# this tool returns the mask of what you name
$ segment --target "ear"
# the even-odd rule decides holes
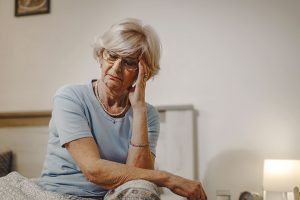
[[[148,77],[147,82],[151,77],[152,79],[152,71],[148,69]]]
[[[96,52],[97,61],[101,64],[102,62],[102,57],[104,49],[103,48],[99,50]]]
[[[102,60],[103,53],[105,49],[103,48],[102,48],[98,50],[97,53],[97,57],[101,58]]]

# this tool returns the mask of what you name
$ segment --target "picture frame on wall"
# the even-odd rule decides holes
[[[50,0],[15,0],[15,15],[16,17],[32,15],[45,14],[51,13],[50,12]]]

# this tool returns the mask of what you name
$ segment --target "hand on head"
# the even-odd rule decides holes
[[[145,95],[146,83],[149,78],[149,71],[148,67],[143,59],[140,59],[139,64],[139,69],[136,81],[134,85],[129,88],[129,98],[130,102],[133,107],[136,105],[144,105],[145,103]]]

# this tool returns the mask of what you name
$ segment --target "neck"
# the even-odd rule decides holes
[[[123,107],[127,106],[128,102],[128,91],[121,93],[118,91],[112,90],[106,86],[104,82],[100,80],[99,80],[95,83],[98,84],[98,91],[99,97],[103,103],[107,106],[112,107]]]
[[[106,90],[109,88],[103,86],[103,82],[102,82],[98,80],[95,85],[95,93],[96,97],[104,110],[106,113],[113,117],[119,117],[123,116],[126,112],[128,108],[129,103],[128,98],[128,94],[122,95],[113,95]]]

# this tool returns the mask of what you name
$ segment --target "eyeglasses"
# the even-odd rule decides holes
[[[130,58],[127,57],[127,58],[122,57],[116,53],[112,51],[104,50],[103,53],[103,59],[107,61],[110,65],[112,65],[119,59],[121,59],[121,64],[126,70],[131,71],[137,71],[139,68],[139,61],[138,59]]]

